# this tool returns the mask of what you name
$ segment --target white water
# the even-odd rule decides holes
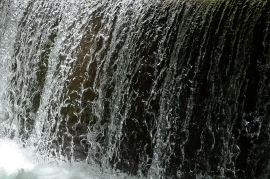
[[[8,140],[0,140],[0,178],[3,179],[45,179],[67,179],[76,178],[81,179],[86,178],[88,179],[99,178],[96,172],[89,170],[89,165],[81,164],[77,163],[71,166],[67,164],[60,165],[44,163],[39,163],[35,162],[35,155],[31,148],[20,148],[15,142]]]
[[[66,163],[61,163],[57,164],[55,163],[37,162],[37,157],[34,151],[30,148],[23,148],[18,145],[13,141],[5,139],[0,139],[0,179],[96,179],[123,178],[128,177],[122,174],[117,177],[109,174],[104,174],[100,173],[99,169],[92,167],[87,164],[78,162],[71,165]]]

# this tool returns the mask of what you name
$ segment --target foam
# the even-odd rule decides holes
[[[29,157],[29,153],[25,151],[20,149],[16,143],[9,140],[0,140],[0,167],[2,172],[2,174],[4,170],[8,176],[9,175],[18,171],[18,169],[24,168],[26,170],[32,170],[34,167],[34,163],[31,163],[31,161]]]
[[[34,162],[32,150],[28,148],[21,148],[14,142],[10,140],[6,140],[0,139],[0,179],[97,179],[101,177],[97,175],[100,173],[91,169],[89,165],[83,163],[65,164],[61,165],[44,163],[38,163]]]
[[[58,164],[42,162],[37,162],[35,153],[33,151],[30,147],[26,148],[19,147],[13,140],[0,139],[0,179],[118,179],[122,178],[137,179],[137,177],[127,176],[127,174],[118,173],[117,175],[108,173],[102,173],[99,169],[89,165],[83,162],[76,162],[71,164],[65,163]]]

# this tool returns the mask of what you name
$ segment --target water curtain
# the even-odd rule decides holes
[[[268,178],[269,170],[270,146],[269,142],[270,100],[269,94],[270,88],[270,3],[266,0],[167,0],[160,1],[142,0],[103,0],[99,1],[91,0],[55,0],[25,1],[9,0],[0,2],[0,77],[1,83],[0,90],[0,133],[2,137],[8,137],[28,146],[32,146],[41,157],[68,162],[85,161],[91,165],[99,166],[102,172],[110,171],[123,172],[140,177],[157,178]]]

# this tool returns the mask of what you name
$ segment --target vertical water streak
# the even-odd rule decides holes
[[[27,5],[27,1],[18,2],[16,1],[1,1],[0,6],[1,12],[0,17],[1,15],[0,28],[0,57],[1,61],[0,68],[1,73],[0,78],[0,84],[1,82],[0,89],[0,122],[2,126],[6,126],[1,129],[1,136],[10,135],[14,129],[14,125],[11,124],[15,121],[14,116],[14,109],[16,110],[17,108],[8,97],[10,93],[14,94],[12,89],[10,89],[9,84],[12,74],[9,72],[12,67],[10,61],[12,61],[12,57],[14,53],[14,47],[16,36],[18,32],[17,27],[23,14],[23,12]]]

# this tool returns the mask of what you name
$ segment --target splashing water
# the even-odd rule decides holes
[[[34,164],[32,164],[28,158],[28,157],[23,155],[23,152],[27,152],[25,151],[21,151],[15,143],[10,141],[0,140],[0,160],[1,158],[0,165],[0,169],[1,167],[3,172],[4,171],[9,175],[13,173],[14,173],[18,172],[16,171],[23,168],[27,170],[32,170],[34,166]]]
[[[115,179],[120,178],[112,175],[107,175],[101,174],[99,170],[93,167],[89,167],[89,165],[85,163],[73,163],[72,165],[63,163],[60,164],[44,162],[38,162],[34,152],[31,147],[23,148],[19,147],[15,142],[7,139],[0,139],[0,179],[76,179],[90,179],[113,178]],[[128,176],[132,179],[133,177]]]

